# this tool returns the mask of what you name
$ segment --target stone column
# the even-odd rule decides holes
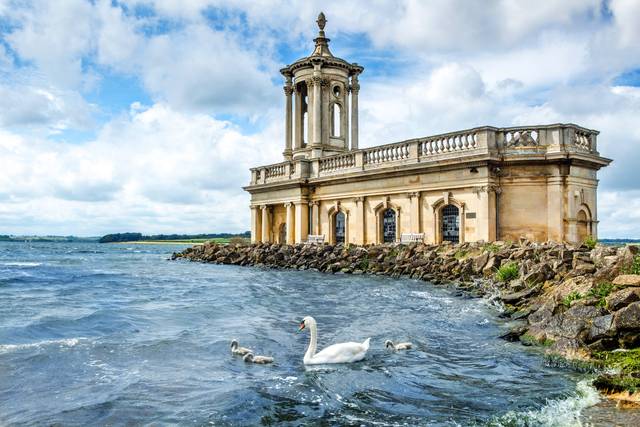
[[[410,201],[410,215],[411,233],[421,233],[420,203],[420,192],[413,192],[408,194]]]
[[[286,215],[286,243],[290,245],[295,243],[295,238],[294,240],[295,232],[295,227],[293,205],[292,203],[285,203]]]
[[[358,150],[358,95],[360,87],[357,74],[354,74],[351,79],[351,145],[351,150]]]
[[[308,235],[308,202],[304,201],[295,202],[295,217],[294,221],[295,225],[295,243],[302,243],[307,239]]]
[[[364,197],[358,197],[355,199],[356,205],[355,215],[353,227],[355,231],[355,243],[359,245],[365,245],[365,222],[364,201]]]
[[[261,226],[262,226],[261,219],[261,210],[256,206],[251,206],[251,243],[257,243],[261,242],[262,237],[262,233]]]
[[[286,97],[285,110],[285,149],[283,154],[286,160],[291,160],[292,152],[292,94],[293,92],[291,80],[291,76],[286,76],[286,83],[284,87],[284,92]]]
[[[322,109],[322,99],[321,86],[322,80],[320,71],[318,69],[314,71],[313,79],[311,79],[313,86],[313,122],[312,145],[319,146],[322,144],[322,139],[321,127],[322,121],[321,117]]]
[[[312,216],[311,221],[313,226],[311,232],[311,234],[316,235],[320,234],[319,223],[319,202],[317,201],[313,201],[308,204],[312,207]]]
[[[264,243],[270,242],[269,231],[269,206],[265,205],[261,205],[262,232],[262,236],[261,241]]]
[[[303,114],[302,105],[303,99],[302,95],[300,91],[296,90],[295,93],[295,121],[294,148],[298,149],[302,148],[302,140],[304,132],[302,128],[303,124]]]

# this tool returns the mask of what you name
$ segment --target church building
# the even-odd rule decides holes
[[[551,240],[580,243],[588,236],[597,237],[597,171],[612,161],[600,156],[597,150],[597,131],[573,124],[560,124],[508,127],[485,126],[365,148],[359,148],[358,96],[360,89],[359,76],[364,70],[363,66],[335,57],[331,52],[324,31],[326,20],[322,12],[317,19],[319,31],[312,54],[284,67],[285,127],[283,162],[252,168],[250,184],[243,188],[251,194],[251,237],[253,242],[299,243],[311,240],[331,243],[368,244],[420,240],[428,243],[515,240],[522,237],[538,242]]]

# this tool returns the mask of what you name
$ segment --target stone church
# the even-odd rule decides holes
[[[485,126],[365,148],[359,148],[358,97],[360,86],[358,78],[365,68],[332,55],[324,30],[327,19],[321,12],[317,21],[319,31],[312,54],[284,67],[285,127],[283,162],[252,168],[250,184],[243,188],[251,194],[251,236],[253,242],[299,243],[312,240],[333,243],[368,244],[417,240],[429,243],[529,239],[533,241],[563,241],[579,243],[589,236],[597,236],[597,171],[612,161],[600,156],[597,150],[597,131],[572,124],[556,124],[499,128]]]

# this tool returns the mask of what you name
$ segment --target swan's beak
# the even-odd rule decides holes
[[[298,328],[297,332],[303,331],[301,330],[305,329],[305,325],[304,322],[301,322],[299,329]]]

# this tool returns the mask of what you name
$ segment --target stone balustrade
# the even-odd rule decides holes
[[[364,164],[378,164],[408,159],[410,156],[410,145],[415,142],[403,142],[399,143],[395,143],[371,148],[363,150],[364,154],[363,158]]]
[[[351,152],[352,153],[343,154],[322,158],[320,159],[319,164],[319,172],[332,172],[347,169],[353,168],[356,164],[356,158],[355,153]]]
[[[472,130],[470,131],[466,131],[440,135],[429,137],[419,140],[419,152],[420,156],[428,156],[438,154],[453,152],[458,152],[477,148],[477,130]]]
[[[580,152],[598,155],[596,140],[598,132],[571,124],[556,124],[554,125],[506,127],[508,128],[482,127],[421,138],[346,152],[336,155],[311,159],[300,159],[251,169],[252,174],[251,185],[265,184],[290,180],[324,177],[408,164],[440,161],[449,157],[457,158],[482,154],[509,154],[526,155],[529,151],[542,152]]]

